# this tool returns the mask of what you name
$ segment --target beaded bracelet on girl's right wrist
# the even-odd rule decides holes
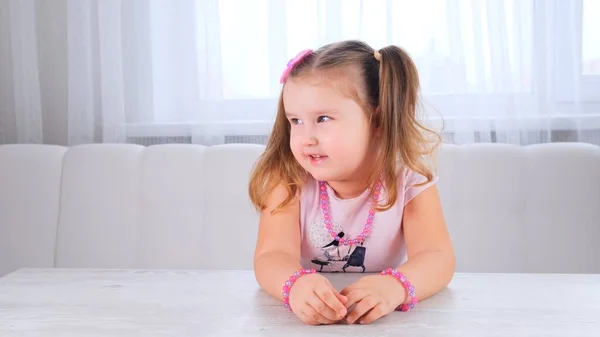
[[[300,270],[291,275],[287,281],[285,283],[283,287],[283,301],[284,305],[288,310],[292,311],[292,310],[289,303],[289,294],[291,290],[292,286],[293,286],[297,279],[304,275],[316,273],[316,269],[300,269]]]

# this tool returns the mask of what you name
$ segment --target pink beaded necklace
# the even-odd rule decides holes
[[[327,189],[327,183],[323,181],[319,181],[320,189],[320,201],[325,224],[326,228],[333,239],[343,245],[354,245],[363,243],[370,233],[372,227],[379,195],[382,186],[380,181],[378,182],[375,188],[376,190],[373,194],[368,217],[361,233],[355,239],[347,238],[343,238],[344,234],[335,232],[332,227],[328,192]]]

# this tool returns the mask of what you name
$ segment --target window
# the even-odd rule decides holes
[[[524,0],[480,1],[456,0],[263,0],[196,0],[196,2],[169,2],[151,1],[150,32],[151,56],[142,55],[152,67],[152,84],[140,83],[152,92],[153,123],[234,123],[250,128],[260,124],[256,132],[262,132],[270,127],[281,86],[278,80],[288,60],[299,51],[342,39],[361,39],[378,48],[393,44],[404,47],[415,61],[419,70],[423,96],[428,104],[446,119],[461,119],[489,126],[489,120],[507,119],[511,121],[535,118],[545,124],[549,118],[574,118],[582,115],[600,117],[600,49],[599,32],[600,0],[550,1]],[[196,38],[197,45],[189,43]]]
[[[554,2],[554,16],[547,22],[548,29],[553,29],[554,40],[548,41],[553,44],[555,53],[554,72],[555,87],[554,96],[559,104],[568,108],[570,104],[577,113],[589,115],[600,115],[600,64],[600,37],[597,33],[600,29],[597,19],[600,14],[600,1],[594,0],[582,0],[578,1],[564,1]]]
[[[341,39],[361,39],[378,48],[391,44],[400,45],[409,52],[419,67],[424,94],[489,93],[527,92],[531,90],[533,27],[533,1],[521,0],[509,0],[498,2],[435,0],[424,1],[398,0],[394,1],[376,0],[363,1],[359,0],[331,1],[307,0],[266,1],[219,0],[224,96],[230,99],[273,98],[280,89],[276,82],[287,61],[302,49],[312,48]]]
[[[600,75],[600,23],[597,18],[600,18],[600,1],[596,0],[584,0],[583,7],[582,34],[582,75],[586,76],[595,75]]]
[[[592,102],[600,102],[600,33],[600,23],[598,19],[600,16],[600,1],[596,0],[583,0],[582,38],[581,60],[582,64],[581,69],[581,97],[583,101]],[[596,113],[600,114],[600,107],[595,107]]]

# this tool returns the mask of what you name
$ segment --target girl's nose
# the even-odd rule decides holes
[[[318,142],[317,138],[313,136],[309,136],[304,139],[303,144],[305,146],[314,146],[318,144]]]

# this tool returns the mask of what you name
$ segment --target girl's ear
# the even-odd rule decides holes
[[[371,123],[374,135],[376,136],[380,136],[382,128],[381,127],[381,119],[382,121],[380,107],[377,107],[373,112],[371,118]]]

